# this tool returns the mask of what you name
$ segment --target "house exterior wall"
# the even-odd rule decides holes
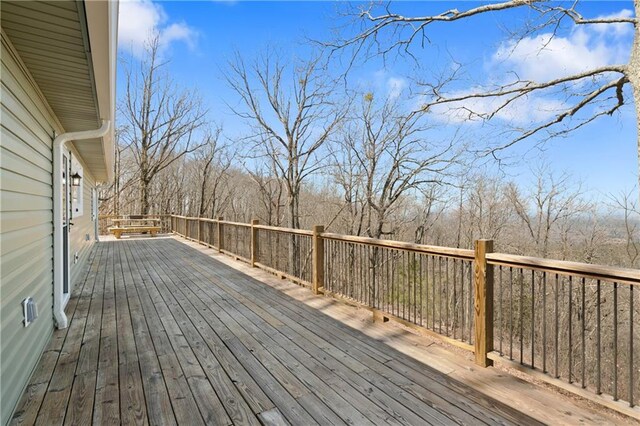
[[[54,328],[53,313],[53,260],[52,137],[62,132],[56,118],[6,35],[2,31],[1,70],[0,216],[0,358],[0,388],[2,392],[0,404],[0,424],[7,423],[44,349],[50,340]],[[70,236],[70,257],[78,251],[79,261],[71,266],[71,288],[82,276],[86,261],[94,240],[91,207],[91,190],[95,181],[85,166],[83,182],[84,198],[84,215],[75,219]],[[38,304],[38,319],[25,328],[23,324],[22,300],[30,295]],[[86,240],[87,232],[91,237]]]

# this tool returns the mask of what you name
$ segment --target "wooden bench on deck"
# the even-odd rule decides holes
[[[149,233],[154,237],[161,229],[161,227],[157,226],[131,225],[133,226],[118,226],[110,227],[109,230],[117,239],[120,239],[122,234],[141,233]]]

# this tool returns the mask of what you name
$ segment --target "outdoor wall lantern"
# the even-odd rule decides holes
[[[72,182],[72,186],[76,187],[80,186],[80,184],[82,177],[78,172],[75,172],[71,177]]]

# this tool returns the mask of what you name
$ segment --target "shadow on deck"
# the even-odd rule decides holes
[[[77,285],[67,310],[71,321],[68,329],[56,331],[37,368],[12,422],[16,423],[77,424],[103,423],[178,424],[392,424],[533,424],[554,419],[554,410],[544,413],[544,401],[523,408],[522,401],[536,397],[535,393],[521,397],[519,402],[507,397],[501,401],[478,390],[492,373],[496,388],[509,383],[544,394],[548,400],[557,401],[556,411],[568,416],[558,422],[613,421],[583,407],[580,414],[571,400],[498,372],[476,371],[478,379],[473,387],[451,376],[445,368],[429,366],[387,344],[397,329],[378,339],[333,317],[358,310],[306,292],[304,299],[290,295],[304,290],[283,281],[270,286],[268,277],[261,281],[230,265],[230,259],[219,260],[174,238],[133,239],[103,242],[94,246],[85,280]],[[379,337],[386,326],[372,326],[361,321],[362,327],[376,329]],[[457,356],[448,355],[445,364]],[[456,360],[462,368],[473,369]]]

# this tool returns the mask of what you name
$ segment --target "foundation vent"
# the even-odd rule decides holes
[[[27,297],[29,298],[24,299],[22,303],[23,307],[24,323],[25,328],[26,327],[36,320],[38,315],[37,306],[36,302],[34,301],[32,297]]]

